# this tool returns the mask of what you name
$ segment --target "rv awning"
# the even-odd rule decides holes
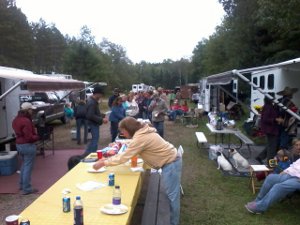
[[[224,85],[228,84],[232,81],[233,77],[233,75],[232,71],[228,71],[223,73],[212,75],[207,77],[207,82],[208,84],[217,85]]]
[[[228,84],[237,76],[239,76],[239,74],[243,74],[248,73],[259,71],[267,71],[276,68],[284,68],[297,71],[300,71],[300,58],[295,59],[279,63],[263,66],[256,67],[238,70],[233,70],[217,74],[211,75],[207,77],[207,83],[213,85],[224,85]]]
[[[17,80],[21,81],[21,85],[22,89],[26,89],[32,91],[45,91],[66,90],[70,90],[83,89],[85,86],[84,82],[76,80],[68,79],[64,79],[35,74],[29,71],[16,69],[12,68],[2,67],[0,67],[0,77],[3,78]]]

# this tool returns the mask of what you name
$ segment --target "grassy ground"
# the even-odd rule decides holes
[[[167,125],[168,131],[166,137],[168,139],[177,146],[181,144],[185,151],[183,159],[184,164],[183,168],[182,185],[184,189],[185,195],[182,199],[181,204],[181,225],[215,225],[219,224],[238,225],[259,225],[272,224],[274,225],[299,224],[300,216],[299,211],[300,197],[291,201],[285,201],[272,207],[264,215],[253,215],[247,212],[244,206],[247,202],[253,200],[255,197],[250,190],[249,183],[249,178],[243,177],[231,177],[222,175],[221,171],[217,170],[215,162],[208,159],[208,155],[205,149],[197,149],[196,142],[195,131],[204,131],[210,143],[213,143],[214,140],[207,130],[205,124],[207,120],[203,119],[200,123],[198,128],[193,129],[184,127],[180,124],[175,124]]]

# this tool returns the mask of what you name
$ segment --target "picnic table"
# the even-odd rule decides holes
[[[213,133],[215,136],[215,144],[217,144],[217,139],[219,134],[221,137],[221,143],[224,144],[224,135],[228,135],[228,148],[231,148],[232,143],[231,142],[231,135],[233,135],[237,137],[240,142],[240,145],[236,147],[236,149],[240,149],[243,145],[246,145],[249,153],[249,157],[251,157],[251,150],[250,146],[254,145],[254,142],[244,134],[243,135],[242,131],[236,128],[228,128],[224,127],[223,129],[219,130],[217,130],[214,126],[209,123],[206,124],[206,125],[212,134]]]
[[[61,224],[73,224],[73,214],[72,207],[76,196],[81,196],[84,208],[84,225],[92,225],[101,223],[103,225],[109,225],[113,224],[124,225],[130,224],[131,218],[141,190],[142,182],[141,172],[132,172],[129,164],[125,164],[113,167],[107,167],[105,172],[89,172],[93,164],[81,162],[61,178],[20,214],[21,218],[28,218],[32,224],[54,225]],[[115,173],[115,184],[120,185],[122,192],[122,203],[128,207],[128,212],[121,215],[108,215],[99,211],[101,207],[112,202],[112,198],[113,186],[105,186],[94,190],[86,191],[79,189],[77,184],[82,184],[88,181],[100,182],[107,184],[109,173]],[[71,199],[71,212],[67,213],[63,213],[62,202],[62,191],[67,188],[71,191],[68,195]],[[87,158],[95,158],[97,157],[95,153],[91,153]]]

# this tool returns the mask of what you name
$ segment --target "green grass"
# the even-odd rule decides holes
[[[243,205],[255,198],[251,191],[249,184],[249,178],[245,177],[236,177],[224,176],[221,171],[217,170],[216,163],[208,159],[208,155],[206,150],[196,148],[196,142],[195,131],[203,131],[207,136],[209,143],[214,143],[214,137],[210,135],[205,125],[207,121],[205,118],[199,123],[199,127],[194,129],[184,127],[179,123],[171,124],[166,126],[166,138],[176,146],[182,145],[185,151],[183,158],[183,165],[182,184],[185,194],[181,201],[181,225],[216,225],[220,224],[225,225],[288,225],[299,224],[300,218],[299,208],[300,206],[300,198],[293,199],[292,201],[286,200],[271,207],[267,212],[262,215],[253,215],[247,212]]]

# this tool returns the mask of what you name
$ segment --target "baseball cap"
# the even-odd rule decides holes
[[[25,102],[21,104],[21,109],[24,110],[32,109],[36,109],[35,105],[34,107],[30,102]]]

